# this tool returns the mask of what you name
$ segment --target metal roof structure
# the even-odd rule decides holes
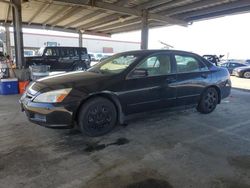
[[[139,30],[142,28],[142,24],[143,10],[146,10],[146,14],[149,28],[173,25],[181,25],[185,26],[197,20],[205,19],[237,13],[250,11],[250,0],[22,0],[22,17],[23,27],[45,29],[49,29],[61,31],[77,32],[81,31],[82,33],[108,36],[117,33]],[[0,0],[0,23],[5,24],[12,23],[12,15],[11,6],[5,2],[11,2],[11,0]]]

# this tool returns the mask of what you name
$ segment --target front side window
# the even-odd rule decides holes
[[[166,54],[158,54],[147,58],[135,68],[138,69],[145,69],[147,72],[148,76],[153,76],[166,75],[171,73],[171,64],[170,55]]]
[[[52,48],[47,48],[45,54],[45,56],[57,56],[57,52],[56,49]]]
[[[195,58],[191,56],[185,55],[175,55],[175,58],[177,66],[177,72],[179,73],[192,72],[196,72],[208,70],[208,69],[205,65],[201,63]]]

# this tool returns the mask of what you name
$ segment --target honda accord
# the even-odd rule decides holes
[[[21,106],[30,121],[47,127],[76,126],[84,133],[90,136],[100,136],[112,130],[117,123],[124,124],[130,115],[143,112],[182,106],[195,106],[199,112],[206,114],[212,112],[223,98],[230,96],[231,84],[229,72],[225,68],[217,67],[202,57],[196,54],[188,52],[172,50],[141,50],[139,51],[131,51],[117,54],[92,67],[86,71],[78,71],[42,78],[31,84],[23,95],[20,100]]]

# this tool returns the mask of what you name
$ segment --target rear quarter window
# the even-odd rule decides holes
[[[201,62],[196,58],[192,56],[186,55],[176,55],[174,56],[175,58],[177,70],[177,73],[181,73],[196,72],[204,71],[208,70],[208,67]]]

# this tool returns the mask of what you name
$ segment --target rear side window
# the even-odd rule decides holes
[[[204,64],[200,62],[195,58],[191,56],[185,55],[175,55],[176,64],[177,68],[177,72],[180,73],[192,72],[196,72],[205,71],[209,69],[204,65]]]
[[[243,66],[241,64],[237,63],[230,63],[230,67],[232,67],[233,68]]]
[[[61,56],[66,58],[69,57],[78,57],[79,55],[79,53],[77,49],[75,48],[62,48],[61,51]]]

